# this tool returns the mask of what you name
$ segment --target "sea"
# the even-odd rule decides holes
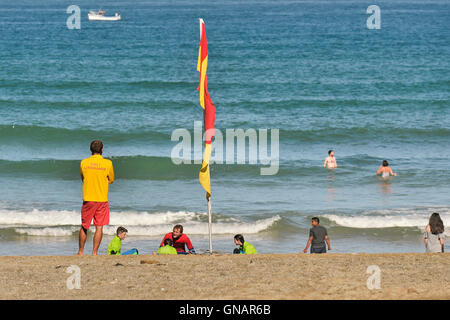
[[[195,123],[203,121],[203,110],[199,103],[197,61],[199,45],[199,17],[205,21],[208,44],[208,89],[216,110],[216,129],[225,135],[226,130],[255,130],[261,142],[260,130],[267,130],[268,149],[278,143],[276,174],[261,175],[267,163],[252,160],[211,162],[212,243],[214,252],[231,253],[235,247],[232,236],[239,233],[261,253],[301,253],[308,240],[312,217],[319,217],[331,240],[331,253],[369,253],[424,252],[423,230],[433,212],[439,213],[450,236],[450,2],[446,0],[403,0],[227,1],[186,0],[180,1],[0,0],[0,255],[76,255],[81,218],[82,190],[79,161],[90,156],[89,144],[96,139],[104,141],[104,157],[113,161],[116,179],[109,189],[110,223],[105,229],[100,251],[103,255],[118,226],[127,227],[128,235],[121,246],[125,249],[138,248],[140,254],[152,254],[175,224],[182,224],[198,253],[209,252],[208,209],[204,190],[198,181],[202,150],[179,153],[186,160],[180,164],[173,152],[183,139],[172,139],[177,129],[194,135]],[[120,13],[121,21],[88,21],[88,11],[103,9],[108,17]],[[385,159],[399,176],[383,181],[374,174]],[[334,171],[322,167],[329,149],[334,150],[338,165]],[[94,226],[90,227],[85,252],[91,253]],[[379,13],[367,9],[375,4]]]

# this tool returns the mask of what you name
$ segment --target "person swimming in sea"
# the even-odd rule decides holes
[[[329,169],[333,169],[337,168],[337,162],[335,157],[334,156],[334,152],[333,150],[329,150],[328,153],[329,156],[325,159],[323,166],[324,168],[326,167]]]
[[[382,164],[379,168],[376,174],[377,175],[381,175],[382,178],[387,178],[391,176],[397,176],[397,174],[393,172],[391,168],[390,169],[389,164],[387,160],[383,160]]]

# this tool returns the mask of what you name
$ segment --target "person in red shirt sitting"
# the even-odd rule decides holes
[[[165,235],[165,236],[162,240],[160,247],[163,247],[165,239],[171,239],[173,242],[173,247],[177,250],[177,254],[193,254],[197,254],[196,253],[190,240],[184,233],[183,235],[183,226],[181,225],[175,225],[173,228],[173,232],[171,232]],[[189,251],[188,253],[187,253],[185,249],[186,246]]]

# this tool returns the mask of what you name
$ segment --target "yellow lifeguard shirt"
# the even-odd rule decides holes
[[[83,180],[83,201],[108,202],[108,196],[109,184],[114,183],[114,172],[112,162],[111,160],[105,159],[100,155],[94,155],[81,161],[80,170],[81,176]]]

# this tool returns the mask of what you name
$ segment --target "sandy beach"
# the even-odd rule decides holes
[[[160,299],[185,299],[189,300],[224,299],[406,299],[450,299],[450,254],[334,254],[330,253],[325,255],[289,254],[234,255],[158,256],[145,255],[135,256],[37,256],[33,257],[11,256],[0,257],[0,283],[3,289],[0,294],[0,299]],[[365,272],[370,265],[377,265],[381,270],[380,289],[368,290],[367,279],[372,275]],[[69,289],[67,283],[77,284],[69,278],[75,275],[67,272],[70,266],[78,266],[80,271],[80,289]]]

